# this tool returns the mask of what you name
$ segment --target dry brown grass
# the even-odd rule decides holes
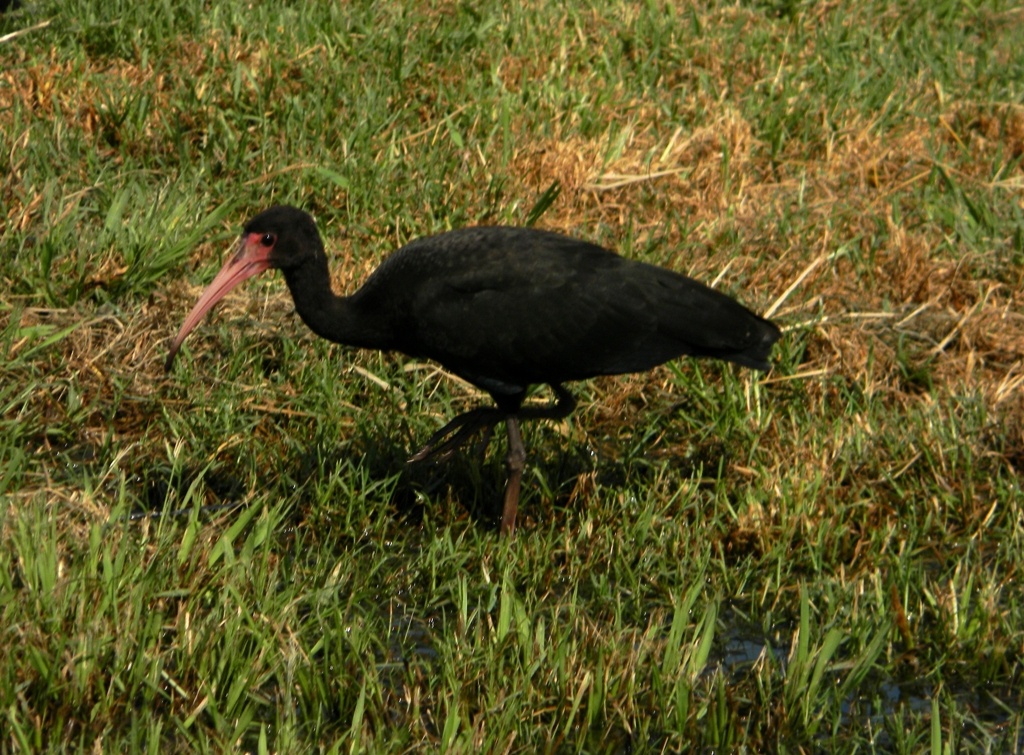
[[[989,166],[1001,158],[1008,165],[1024,151],[1024,109],[1012,104],[991,106],[949,99],[939,90],[920,86],[918,94],[929,101],[935,115],[884,128],[852,109],[833,131],[823,113],[818,144],[796,143],[773,159],[735,106],[697,91],[687,112],[701,124],[691,129],[669,125],[653,103],[608,96],[607,132],[586,140],[578,135],[577,116],[559,121],[550,136],[537,138],[526,124],[512,124],[517,143],[507,172],[510,198],[536,196],[554,182],[563,188],[561,198],[542,219],[545,226],[593,236],[593,229],[606,228],[608,239],[629,223],[639,232],[639,244],[657,235],[670,250],[682,242],[677,225],[665,226],[666,216],[684,217],[690,229],[688,245],[664,261],[731,290],[741,287],[746,302],[775,316],[807,344],[796,374],[768,380],[804,380],[812,401],[826,402],[829,389],[820,377],[841,375],[896,404],[933,399],[905,381],[906,359],[926,364],[941,394],[981,393],[995,423],[1005,429],[1014,448],[1024,447],[1024,306],[1021,281],[986,276],[989,261],[949,255],[948,228],[923,220],[914,208],[918,192],[937,168],[975,190],[1024,195],[1024,177],[1018,164],[992,180]],[[138,147],[153,150],[153,136],[168,132],[167,118],[183,118],[199,139],[214,113],[234,96],[225,81],[217,93],[206,91],[209,70],[240,62],[253,72],[254,82],[276,78],[275,98],[298,90],[298,61],[324,52],[310,49],[295,58],[293,76],[274,76],[266,49],[215,33],[205,40],[180,42],[178,75],[117,60],[94,62],[88,70],[55,57],[1,73],[0,114],[18,106],[67,124],[113,155],[117,136],[103,131],[109,91],[142,90],[156,99]],[[144,404],[157,398],[163,345],[200,286],[177,283],[155,296],[127,321],[111,314],[82,319],[78,311],[24,310],[21,326],[77,327],[38,368],[50,384],[73,381],[82,404],[96,408],[82,418],[82,433],[94,443],[113,426],[119,435],[143,436],[149,424],[136,416],[107,417],[101,408],[109,374],[127,377],[125,389]],[[663,83],[667,93],[692,85],[697,71],[733,88],[770,86],[777,73],[736,51],[728,58],[712,47],[693,55]],[[5,198],[7,226],[22,230],[39,224],[40,194],[26,205],[10,188],[18,179],[26,134],[15,136]],[[553,61],[507,51],[496,67],[509,90],[545,75]],[[402,138],[406,149],[435,141],[442,127],[437,104],[419,90],[424,130]],[[43,424],[61,419],[63,391],[44,390],[28,404]],[[337,289],[350,290],[373,268],[370,258],[361,254],[359,264],[334,266]],[[580,48],[607,37],[606,20],[593,13],[578,30]],[[170,106],[194,80],[200,108],[174,114]],[[759,24],[760,17],[745,9],[718,9],[730,23]],[[280,286],[261,305],[283,315],[290,309]],[[351,243],[332,237],[327,244],[337,259],[350,258]],[[221,316],[235,319],[253,306],[229,300]],[[473,186],[452,185],[453,195],[480,205]],[[824,4],[805,23],[823,23],[838,4]],[[799,227],[780,228],[779,217],[789,211],[800,212]],[[220,253],[210,244],[196,249],[193,265]],[[480,151],[467,150],[464,161],[490,167]],[[638,390],[634,379],[617,382],[622,397]],[[907,208],[916,222],[894,220],[893,207]],[[118,275],[116,269],[100,268],[93,275],[98,283]],[[434,81],[442,72],[424,69],[412,82]],[[794,53],[793,64],[815,55],[812,47]],[[728,232],[740,241],[718,245]],[[665,377],[640,379],[661,386]],[[569,77],[586,77],[586,71],[570,70]]]
[[[964,103],[951,103],[935,122],[910,122],[901,129],[882,132],[852,113],[845,127],[822,140],[826,147],[810,159],[798,153],[770,163],[747,121],[727,104],[715,106],[703,125],[688,133],[664,129],[653,112],[641,103],[628,107],[619,155],[607,162],[612,131],[594,140],[575,137],[571,121],[549,139],[523,139],[507,171],[514,183],[509,196],[532,196],[556,181],[563,189],[562,197],[544,218],[543,225],[587,235],[587,228],[618,228],[631,221],[641,236],[665,233],[664,217],[671,212],[686,218],[706,255],[667,260],[703,278],[742,282],[744,300],[761,310],[772,304],[773,314],[795,331],[807,330],[807,350],[799,369],[812,401],[827,401],[822,375],[842,375],[897,404],[933,400],[905,383],[897,350],[909,343],[915,360],[926,361],[942,394],[982,393],[995,424],[1002,426],[1017,448],[1024,447],[1024,304],[1020,286],[976,274],[985,264],[938,253],[947,232],[935,223],[899,224],[892,217],[893,202],[905,203],[936,166],[934,145],[939,141],[957,147],[961,161],[941,166],[974,186],[1024,194],[1020,169],[986,185],[984,171],[993,154],[1019,155],[1024,127],[1021,109],[1008,106],[992,113]],[[82,418],[82,441],[94,446],[112,425],[119,436],[143,437],[151,423],[137,416],[106,417],[102,398],[111,392],[105,375],[127,376],[125,389],[144,404],[157,398],[164,344],[200,286],[177,284],[152,298],[128,322],[110,314],[86,319],[73,311],[24,311],[22,326],[77,327],[40,368],[52,385],[73,380],[82,404],[95,408]],[[47,110],[94,131],[102,105],[100,80],[162,92],[165,76],[123,65],[76,78],[93,82],[55,96],[53,82],[72,76],[65,63],[43,71],[37,67],[3,74],[24,105]],[[29,405],[42,423],[64,422],[61,388],[43,390]],[[364,255],[360,266],[335,265],[334,278],[338,290],[351,290],[373,265]],[[846,245],[865,247],[882,228],[884,237],[867,268],[835,252]],[[771,218],[799,204],[807,216],[797,234],[780,230]],[[253,311],[248,297],[229,300],[221,316],[232,319]],[[10,206],[7,219],[17,228],[33,222],[32,209]],[[283,316],[290,308],[280,286],[263,304]],[[739,246],[716,251],[713,240],[728,229],[740,239]],[[188,56],[198,75],[212,52],[201,45]],[[327,239],[335,258],[345,259],[349,244]],[[211,244],[196,250],[195,263],[220,253]],[[637,380],[625,380],[614,393],[635,396]],[[673,227],[663,242],[670,247],[681,240]],[[117,271],[97,270],[96,279],[107,279]],[[255,65],[260,55],[247,51]]]
[[[972,89],[971,71],[991,60],[1018,66],[1006,27],[1020,12],[956,9],[971,35],[961,52],[927,62],[933,39],[959,39],[937,15],[923,31],[902,7],[877,6],[873,17],[851,3],[626,4],[616,13],[531,2],[527,11],[445,1],[399,15],[345,6],[336,29],[302,20],[333,5],[236,6],[235,16],[282,19],[267,27],[203,18],[202,33],[163,39],[138,26],[135,56],[119,26],[87,25],[54,33],[54,50],[0,46],[1,236],[13,252],[0,261],[0,420],[16,440],[0,445],[1,539],[9,556],[11,646],[4,657],[7,724],[59,744],[127,742],[126,716],[166,726],[159,744],[255,749],[263,731],[294,735],[292,750],[361,727],[363,743],[409,727],[403,747],[437,747],[451,712],[476,748],[524,750],[561,731],[570,745],[685,745],[729,749],[707,734],[716,715],[748,749],[829,747],[787,704],[798,639],[810,639],[811,659],[827,632],[845,634],[825,676],[839,680],[864,658],[872,674],[842,701],[829,690],[808,698],[855,747],[885,749],[891,740],[858,731],[862,718],[929,737],[918,703],[935,694],[945,746],[973,725],[990,752],[1019,697],[1018,487],[1024,465],[1024,288],[1017,213],[1024,205],[1024,112],[1004,78]],[[499,442],[483,465],[468,456],[413,480],[402,452],[480,394],[432,366],[324,345],[301,326],[280,276],[268,276],[228,298],[191,338],[172,375],[163,374],[166,347],[247,215],[271,201],[307,204],[321,222],[337,291],[353,291],[393,246],[446,225],[523,219],[550,185],[562,192],[538,222],[708,280],[785,327],[769,375],[692,361],[575,387],[583,402],[572,422],[531,424],[529,500],[520,538],[498,542],[470,506],[502,483]],[[712,625],[716,654],[735,637],[763,642],[757,661],[701,663],[693,690],[654,683],[670,651],[695,647],[699,623],[721,608]],[[125,239],[176,253],[165,279],[138,276]],[[163,243],[204,216],[219,219],[187,255]],[[681,638],[666,637],[685,593],[699,596]],[[164,209],[141,235],[121,234],[151,201]],[[497,632],[512,591],[520,603],[506,639]],[[888,93],[880,82],[888,59],[907,67]],[[980,689],[1009,704],[995,716],[977,707]],[[367,679],[358,723],[350,679]],[[667,713],[685,697],[695,707],[673,722]],[[243,503],[226,515],[191,504]],[[809,606],[811,627],[794,635],[795,618]],[[124,521],[136,511],[183,514]],[[232,196],[238,203],[225,215],[208,213]],[[127,196],[125,215],[107,213]]]

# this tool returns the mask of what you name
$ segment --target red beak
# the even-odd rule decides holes
[[[165,364],[165,371],[170,371],[175,357],[183,341],[215,304],[234,288],[244,281],[272,267],[270,256],[273,247],[266,247],[259,243],[260,234],[250,234],[240,239],[236,251],[224,265],[211,283],[206,289],[185,320],[173,342]]]

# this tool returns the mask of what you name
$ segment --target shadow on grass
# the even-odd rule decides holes
[[[380,507],[379,517],[391,516],[401,527],[421,527],[429,511],[455,520],[464,514],[474,526],[498,533],[507,476],[504,439],[493,440],[485,452],[478,439],[453,453],[449,459],[409,463],[410,447],[383,432],[370,431],[330,445],[312,441],[307,447],[294,449],[282,464],[285,479],[296,481],[287,492],[294,493],[302,481],[327,479],[348,463],[357,467],[368,484],[385,492],[386,504]],[[564,444],[558,436],[537,441],[528,457],[520,500],[519,523],[555,518],[594,504],[592,500],[598,487],[603,498],[620,499],[645,489],[657,480],[667,465],[687,478],[698,474],[701,469],[718,469],[726,461],[721,443],[709,443],[680,456],[674,449],[654,448],[642,454],[607,441]],[[183,515],[193,509],[197,486],[202,485],[203,501],[201,512],[218,512],[247,503],[244,473],[222,464],[215,468],[192,466],[174,469],[164,464],[157,464],[130,476],[136,504],[128,518]],[[298,517],[325,503],[311,488],[309,495],[299,492]],[[701,479],[698,484],[714,484],[714,479]]]
[[[574,511],[587,507],[598,488],[602,497],[616,500],[649,488],[662,476],[667,465],[687,480],[705,470],[723,468],[728,450],[717,440],[688,448],[684,454],[681,447],[653,443],[650,447],[621,445],[614,441],[592,439],[584,433],[579,441],[569,440],[548,426],[534,425],[526,430],[527,461],[522,484],[518,522],[565,516],[557,512]],[[505,456],[507,451],[503,426],[499,425],[487,449],[477,436],[446,459],[408,463],[408,458],[418,447],[415,441],[405,446],[383,431],[364,432],[354,439],[344,454],[356,457],[372,479],[382,482],[399,474],[390,501],[396,516],[407,523],[421,525],[428,506],[437,510],[446,505],[454,505],[453,518],[460,508],[475,525],[497,533],[499,529],[507,474]]]

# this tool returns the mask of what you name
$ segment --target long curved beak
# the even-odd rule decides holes
[[[250,234],[239,241],[236,251],[224,265],[202,295],[186,318],[173,342],[165,364],[165,371],[170,371],[176,355],[185,339],[211,309],[230,291],[244,281],[270,268],[272,264],[269,258],[272,249],[259,244],[259,234]]]

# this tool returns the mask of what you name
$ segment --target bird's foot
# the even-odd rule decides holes
[[[482,429],[485,433],[484,450],[496,423],[505,417],[499,410],[492,407],[479,407],[457,416],[433,435],[424,446],[409,458],[407,463],[417,463],[431,459],[442,461],[449,459],[456,450],[462,446],[476,433]]]

